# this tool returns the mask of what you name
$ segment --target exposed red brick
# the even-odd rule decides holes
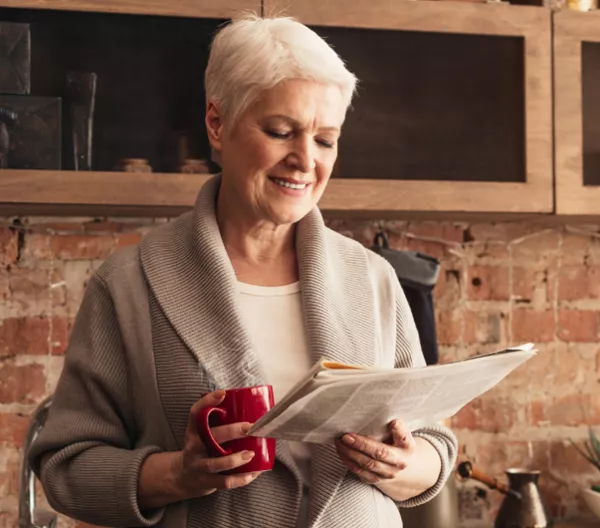
[[[45,394],[45,385],[46,381],[43,366],[34,364],[16,366],[12,360],[3,360],[0,364],[0,403],[13,403],[30,404],[38,402]]]
[[[550,310],[542,311],[537,311],[529,309],[518,309],[513,311],[512,316],[512,337],[515,342],[527,342],[531,341],[536,343],[549,342],[554,339],[555,327],[554,312]]]
[[[512,244],[512,254],[514,261],[522,265],[528,265],[534,268],[538,268],[543,265],[555,261],[558,254],[560,235],[559,230],[539,230],[518,243]]]
[[[553,390],[555,383],[554,374],[556,370],[555,355],[554,349],[550,346],[541,344],[543,345],[538,347],[538,353],[509,374],[502,384],[511,387],[516,391],[540,392],[544,393],[549,390]]]
[[[4,450],[3,449],[4,455],[2,462],[4,467],[0,467],[0,497],[16,497],[18,494],[18,482],[20,462],[20,454],[13,448],[8,448]]]
[[[60,317],[49,318],[38,316],[32,317],[10,318],[0,321],[0,358],[13,355],[47,355],[49,351],[53,354],[62,354],[68,341],[72,324],[71,319]]]
[[[5,266],[16,262],[18,257],[18,234],[17,230],[0,227],[0,266]]]
[[[19,447],[23,445],[29,423],[29,417],[18,413],[0,413],[0,445],[8,445],[12,447]]]
[[[565,439],[565,441],[550,443],[550,453],[553,472],[558,472],[564,474],[575,473],[589,473],[597,471],[594,467],[578,453],[575,447]]]
[[[39,317],[23,317],[21,318],[11,318],[0,321],[0,357],[5,356],[23,354],[42,355],[48,353],[48,341],[50,337],[50,324],[47,318]]]
[[[465,245],[465,249],[470,257],[471,261],[488,264],[491,263],[501,265],[507,265],[509,258],[509,250],[507,244],[500,242],[477,242],[475,241]]]
[[[462,225],[449,222],[432,222],[426,221],[424,222],[411,222],[407,224],[406,231],[411,234],[421,237],[428,238],[437,239],[449,242],[462,243],[464,236],[464,228]]]
[[[591,298],[600,298],[600,266],[591,266],[580,265],[576,266],[562,266],[558,274],[558,301],[568,301]]]
[[[30,269],[17,267],[13,267],[8,275],[9,294],[8,299],[17,307],[21,309],[23,314],[33,314],[38,315],[44,313],[48,310],[49,305],[56,306],[62,305],[65,301],[63,288],[52,288],[51,285],[58,283],[62,280],[59,271],[55,269],[49,272],[45,269]]]
[[[482,311],[467,311],[466,315],[467,319],[465,326],[465,334],[463,338],[464,343],[469,344],[478,344],[483,345],[496,344],[501,342],[502,336],[505,329],[505,319],[502,313],[494,311]]]
[[[563,265],[574,264],[582,266],[588,257],[593,240],[588,236],[575,233],[564,232],[563,235],[563,240],[561,246],[562,253],[561,258]]]
[[[51,351],[52,355],[61,355],[65,353],[69,340],[73,324],[73,320],[68,318],[60,317],[52,317],[51,340]]]
[[[69,260],[72,259],[104,259],[108,257],[114,248],[114,240],[112,235],[79,235],[75,234],[53,235],[32,234],[26,238],[25,250],[28,257],[40,259],[49,259],[53,258]]]
[[[436,314],[436,329],[438,341],[441,345],[456,345],[461,343],[465,344],[474,342],[475,338],[475,324],[476,320],[467,310],[448,310],[440,311],[438,310]]]
[[[459,429],[467,429],[493,433],[506,432],[514,425],[516,417],[516,410],[512,401],[506,398],[500,399],[493,395],[498,393],[495,390],[494,393],[488,393],[472,401],[455,415],[452,420],[452,427]]]
[[[433,291],[433,294],[436,308],[440,310],[450,309],[449,310],[455,309],[461,298],[461,268],[453,266],[451,262],[445,262],[443,267],[440,272],[438,281]]]
[[[95,221],[91,221],[83,224],[82,226],[86,233],[116,233],[124,231],[124,224],[120,222],[106,221],[97,222]]]
[[[583,424],[596,425],[600,424],[600,395],[596,394],[589,394],[573,393],[567,395],[551,397],[547,407],[547,415],[548,419],[552,425],[577,426]]]
[[[115,248],[117,249],[123,247],[139,244],[142,238],[142,233],[138,232],[130,232],[126,233],[122,233],[115,235]]]
[[[536,400],[531,402],[529,406],[529,424],[536,426],[547,423],[548,419],[546,407],[547,405],[547,399],[543,399],[541,400]]]
[[[572,391],[574,387],[582,391],[587,387],[592,391],[599,387],[600,371],[598,367],[598,353],[591,353],[581,350],[581,346],[563,344],[561,348],[557,349],[557,359],[556,363],[557,367],[553,371],[554,382],[557,389],[563,391]]]
[[[557,335],[561,340],[569,342],[595,342],[598,337],[598,313],[593,311],[581,310],[560,310],[558,316],[558,330]]]
[[[529,301],[533,299],[536,286],[536,273],[530,269],[522,267],[514,267],[512,270],[512,294],[514,298],[518,300]]]
[[[476,242],[486,242],[490,241],[507,243],[530,235],[535,232],[536,227],[529,223],[524,222],[522,223],[503,223],[491,224],[487,223],[477,224],[472,224],[469,228],[469,232]]]
[[[509,270],[507,267],[493,266],[473,266],[468,268],[467,275],[467,295],[470,299],[477,300],[490,300],[501,301],[508,300],[510,295],[509,284]]]

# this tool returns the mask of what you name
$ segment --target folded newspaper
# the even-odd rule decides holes
[[[520,365],[537,353],[532,343],[524,345],[466,359],[462,361],[419,368],[367,368],[321,361],[266,414],[251,427],[249,435],[324,444],[331,443],[345,433],[351,432],[383,439],[387,436],[389,421],[400,418],[413,431],[422,425],[443,420],[452,416],[468,403],[493,387]]]

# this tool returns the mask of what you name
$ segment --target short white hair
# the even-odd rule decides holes
[[[205,78],[206,99],[216,103],[225,123],[233,127],[238,118],[256,99],[262,91],[267,90],[287,79],[297,79],[310,80],[339,87],[348,109],[356,88],[357,80],[334,50],[315,32],[291,17],[263,18],[253,14],[245,14],[236,18],[217,33],[212,43]]]

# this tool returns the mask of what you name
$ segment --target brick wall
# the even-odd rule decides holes
[[[566,439],[582,439],[586,433],[585,423],[600,425],[600,348],[598,344],[600,304],[600,234],[597,226],[547,228],[526,224],[474,224],[385,222],[392,247],[420,250],[440,258],[444,266],[435,292],[439,343],[444,362],[526,341],[539,343],[540,354],[494,389],[463,410],[452,421],[461,442],[461,457],[468,457],[491,475],[501,477],[504,467],[527,466],[543,469],[542,487],[553,514],[564,518],[586,514],[579,496],[579,487],[600,479],[600,475],[578,457]],[[114,249],[137,242],[142,235],[162,220],[143,219],[113,220],[33,218],[17,220],[0,217],[0,528],[16,526],[17,476],[21,445],[28,421],[27,416],[41,399],[52,391],[59,375],[71,326],[89,276]],[[485,499],[477,498],[474,484],[460,484],[461,515],[467,526],[491,519],[501,497],[490,491]],[[329,223],[334,229],[369,245],[375,232],[375,223],[336,220]],[[62,526],[75,524],[63,518]]]

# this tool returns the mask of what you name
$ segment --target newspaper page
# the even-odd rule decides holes
[[[417,368],[395,369],[341,370],[314,369],[309,378],[299,384],[277,405],[250,429],[250,435],[322,444],[331,443],[345,433],[350,432],[371,436],[382,440],[388,436],[388,424],[394,419],[402,419],[413,432],[424,424],[443,420],[455,414],[468,403],[493,387],[520,365],[537,353],[529,343],[523,346],[483,356],[476,356],[460,362]]]

